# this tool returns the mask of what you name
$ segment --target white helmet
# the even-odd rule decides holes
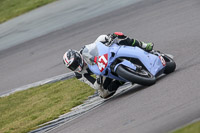
[[[74,71],[81,72],[84,66],[84,62],[82,56],[79,52],[75,50],[70,49],[64,54],[63,58],[63,62],[70,70]]]

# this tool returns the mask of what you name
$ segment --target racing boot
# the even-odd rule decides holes
[[[144,50],[148,52],[153,50],[153,48],[154,44],[152,43],[146,43],[142,42],[141,46]]]

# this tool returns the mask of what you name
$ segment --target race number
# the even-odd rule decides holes
[[[103,54],[105,55],[99,56],[99,58],[97,64],[100,71],[101,72],[107,67],[108,61],[108,54]]]

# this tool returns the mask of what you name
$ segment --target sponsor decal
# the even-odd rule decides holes
[[[166,66],[166,62],[162,56],[159,56],[160,59],[163,66]]]

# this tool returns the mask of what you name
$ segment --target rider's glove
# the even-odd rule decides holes
[[[114,38],[112,34],[108,34],[106,38],[104,39],[108,42],[111,42]]]
[[[113,42],[113,40],[117,37],[112,34],[109,34],[105,37],[106,43],[104,43],[105,45],[110,46]]]

